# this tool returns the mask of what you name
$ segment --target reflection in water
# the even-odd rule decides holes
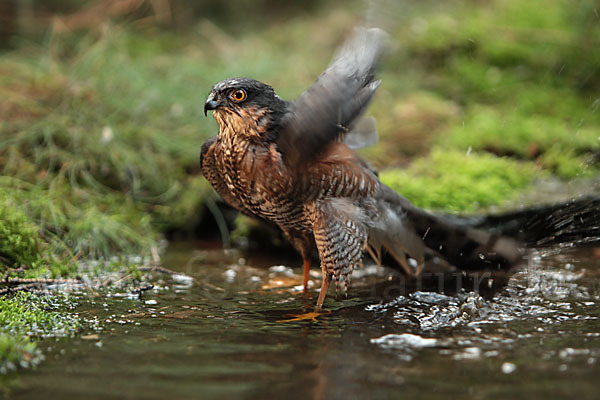
[[[153,289],[143,293],[141,298],[123,293],[81,294],[79,312],[92,322],[82,338],[64,339],[47,344],[47,359],[38,370],[22,372],[19,385],[6,395],[10,398],[38,398],[41,394],[63,398],[305,398],[395,398],[401,395],[421,398],[486,397],[502,398],[527,396],[554,398],[595,396],[600,363],[600,259],[595,249],[531,251],[526,265],[512,277],[469,277],[434,267],[419,281],[408,281],[392,270],[370,266],[356,272],[349,297],[327,297],[326,306],[331,312],[314,319],[281,322],[300,312],[311,311],[316,293],[302,294],[300,269],[274,265],[273,261],[240,252],[214,250],[198,251],[182,248],[166,256],[165,265],[193,278],[157,275]],[[285,265],[297,265],[291,259]]]

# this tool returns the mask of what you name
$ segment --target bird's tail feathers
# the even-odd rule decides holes
[[[424,247],[440,256],[453,266],[466,271],[479,271],[483,270],[502,271],[507,271],[520,263],[523,257],[523,251],[520,247],[518,242],[508,237],[461,225],[431,214],[412,205],[405,199],[394,192],[388,195],[388,201],[392,201],[397,213],[399,213],[423,243]]]
[[[439,217],[434,216],[422,211],[409,210],[407,217],[411,220],[417,232],[421,236],[426,247],[439,254],[451,264],[460,269],[469,271],[488,270],[508,270],[520,262],[522,258],[522,251],[517,242],[510,238],[493,234],[480,230],[455,225]]]
[[[600,197],[582,197],[561,203],[536,207],[498,215],[487,216],[477,222],[475,226],[487,229],[493,229],[501,234],[516,238],[528,247],[536,248],[550,246],[570,246],[592,244],[600,242]]]

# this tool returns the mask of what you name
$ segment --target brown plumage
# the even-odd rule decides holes
[[[327,69],[308,90],[292,103],[278,97],[270,86],[248,78],[228,79],[214,85],[205,105],[205,111],[212,110],[219,127],[219,135],[210,139],[202,146],[201,163],[203,174],[225,201],[244,213],[274,222],[283,230],[304,259],[306,285],[311,249],[316,244],[321,264],[323,282],[315,310],[320,310],[330,282],[335,278],[338,287],[346,291],[353,268],[361,265],[363,251],[367,251],[380,263],[382,251],[388,251],[409,274],[417,274],[422,267],[426,248],[430,249],[458,267],[466,269],[507,268],[520,258],[519,252],[512,240],[451,224],[414,207],[405,199],[380,182],[373,169],[342,141],[345,133],[358,129],[358,122],[379,84],[375,79],[375,68],[381,54],[383,38],[381,31],[374,29],[358,29]],[[418,266],[415,272],[406,257],[416,260]]]

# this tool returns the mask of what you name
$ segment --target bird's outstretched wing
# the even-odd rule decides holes
[[[343,143],[347,145],[350,149],[355,150],[362,149],[376,144],[379,138],[376,126],[376,121],[374,117],[370,116],[364,116],[353,124],[353,126],[351,130],[343,134]]]
[[[344,132],[352,129],[354,124],[366,109],[380,81],[375,80],[376,67],[383,51],[386,34],[382,30],[375,28],[357,28],[350,39],[343,46],[328,67],[310,87],[297,99],[291,103],[289,111],[283,122],[277,144],[287,165],[293,169],[312,159],[325,149],[326,145]]]

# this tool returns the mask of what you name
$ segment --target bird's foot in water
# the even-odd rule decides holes
[[[325,311],[319,311],[321,312],[311,311],[313,312],[309,312],[300,314],[291,314],[287,316],[291,318],[275,321],[279,323],[296,322],[308,320],[312,322],[317,322],[317,318],[318,318],[323,315],[329,314],[331,312]]]

